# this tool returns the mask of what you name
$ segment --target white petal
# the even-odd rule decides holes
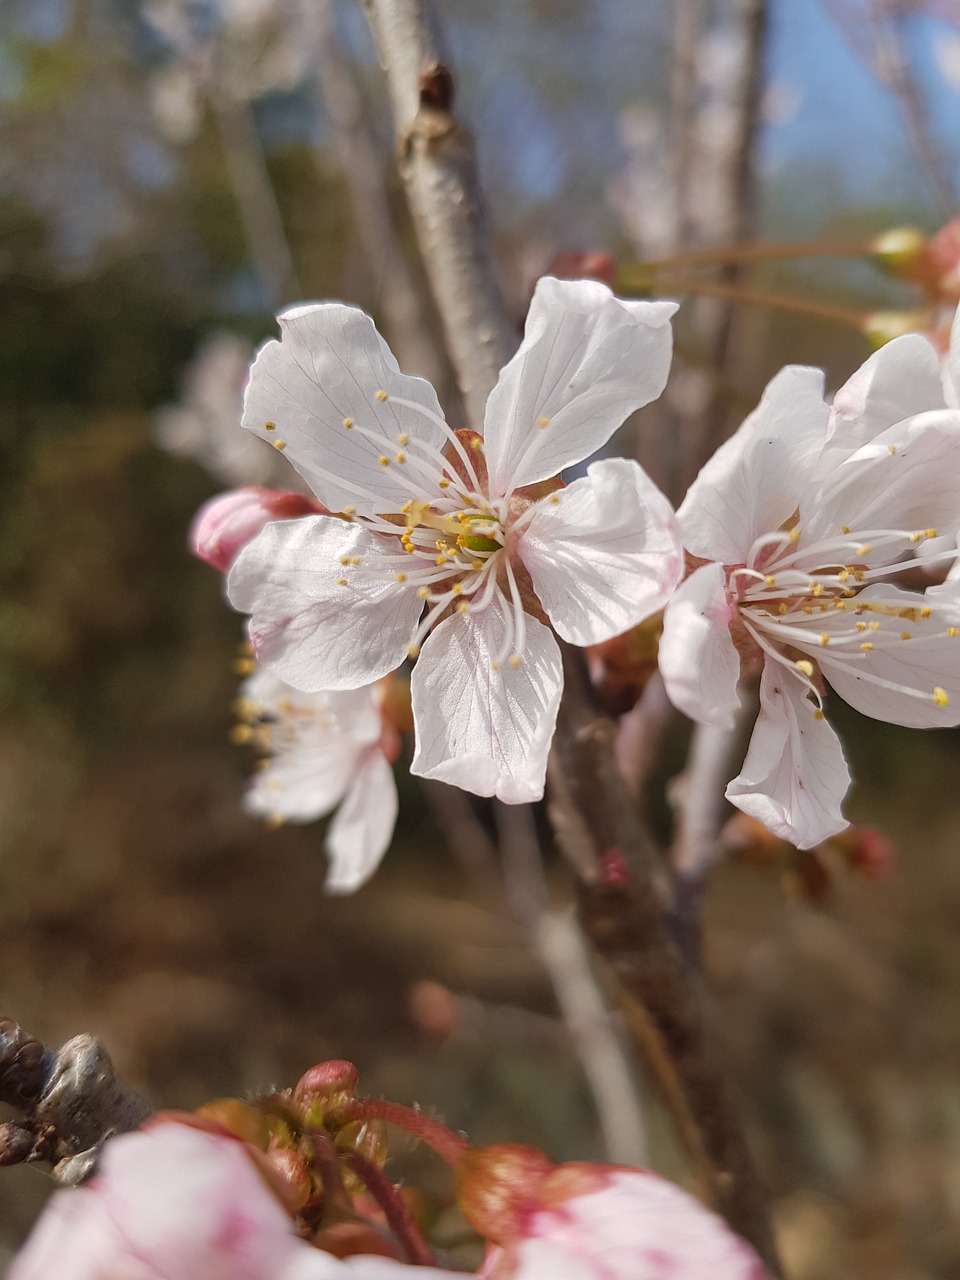
[[[355,746],[334,731],[323,735],[311,734],[307,741],[288,746],[267,761],[266,766],[254,773],[243,801],[246,812],[264,818],[277,818],[296,823],[310,822],[329,813],[342,798],[350,784],[360,754]]]
[[[325,885],[330,893],[351,893],[365,883],[375,872],[391,841],[398,812],[398,797],[392,770],[382,751],[373,746],[362,758],[350,788],[332,821],[327,832],[326,847],[330,860]]]
[[[678,588],[667,605],[659,650],[659,669],[668,695],[676,707],[693,720],[727,729],[734,727],[736,712],[741,704],[738,690],[740,659],[731,637],[730,626],[736,615],[726,593],[724,569],[720,564],[708,564],[697,569]]]
[[[518,554],[530,573],[538,598],[561,638],[578,645],[599,643],[623,632],[663,608],[683,573],[683,556],[676,517],[668,501],[634,460],[610,459],[592,463],[586,475],[555,495],[540,501],[519,542]]]
[[[909,532],[934,527],[941,536],[953,537],[960,526],[960,412],[943,409],[910,418],[881,433],[813,483],[801,498],[799,525],[805,541],[839,537],[843,528],[855,535],[875,529],[902,529]],[[879,545],[874,556],[861,557],[863,563],[889,563],[896,557]],[[926,548],[921,544],[917,551],[922,555]],[[906,540],[902,549],[911,548]]]
[[[400,449],[398,438],[402,433],[438,448],[444,443],[443,430],[420,412],[376,399],[378,390],[413,401],[434,415],[442,415],[435,391],[426,381],[400,373],[397,362],[367,314],[335,302],[297,307],[279,316],[283,341],[269,341],[260,351],[253,366],[245,395],[242,425],[270,442],[285,441],[285,454],[329,510],[338,511],[350,506],[365,515],[398,511],[411,496],[399,475],[418,475],[410,463],[381,466],[378,458],[403,452],[411,459],[418,456],[414,445]],[[378,434],[374,441],[343,426],[346,419]]]
[[[539,281],[528,313],[524,341],[515,356],[504,368],[486,406],[484,436],[492,493],[496,495],[555,476],[565,467],[586,458],[606,443],[631,412],[658,397],[665,385],[672,355],[672,333],[669,321],[677,307],[672,303],[618,301],[606,286],[594,281],[561,281],[546,276]]]
[[[397,570],[409,568],[409,557],[392,549],[391,542],[345,521],[321,516],[268,524],[260,535],[242,550],[227,579],[227,595],[235,609],[252,614],[248,631],[258,659],[294,687],[307,691],[356,688],[372,682],[397,668],[406,656],[423,605],[413,589],[399,587],[394,570],[388,568],[350,569],[349,586],[337,585],[344,572],[340,557],[370,556],[397,563]]]
[[[342,735],[359,747],[379,741],[382,730],[380,686],[371,685],[349,690],[304,693],[287,684],[267,668],[260,667],[241,684],[240,697],[255,705],[257,717],[290,718],[295,726],[305,726],[308,732],[316,732],[318,724],[327,726],[324,732]]]
[[[942,408],[944,404],[939,358],[931,343],[919,334],[909,334],[892,340],[873,354],[836,394],[830,418],[829,441],[826,458],[839,458],[852,452],[892,426],[919,413]]]
[[[817,718],[815,707],[801,681],[778,663],[766,662],[761,682],[759,714],[740,775],[727,786],[726,797],[738,808],[759,821],[774,834],[801,848],[810,848],[847,827],[840,807],[850,784],[849,771],[838,736],[825,719]]]
[[[817,369],[790,365],[779,372],[768,385],[758,407],[700,471],[678,511],[685,547],[695,555],[727,564],[743,564],[753,541],[759,536],[775,531],[794,514],[803,485],[813,470],[826,436],[829,411],[823,399],[823,373]]]
[[[526,638],[520,667],[504,662],[497,672],[490,665],[501,650],[507,624],[507,608],[499,599],[480,613],[453,616],[440,624],[426,642],[412,675],[411,690],[417,745],[410,772],[458,786],[481,796],[496,796],[506,803],[531,802],[542,798],[547,760],[562,689],[562,664],[557,644],[549,629],[531,617],[526,618]]]
[[[948,627],[960,632],[960,603],[945,590],[919,594],[888,585],[878,585],[865,589],[852,604],[875,602],[893,613],[863,612],[862,619],[879,625],[877,630],[856,637],[856,642],[842,646],[833,641],[816,653],[825,677],[843,699],[867,716],[908,727],[946,727],[960,724],[960,635],[949,636]],[[899,616],[899,611],[918,610],[926,607],[931,610],[930,616]],[[891,690],[873,682],[872,676],[903,687]],[[873,650],[860,651],[861,641],[874,644]],[[946,706],[941,695],[934,696],[935,689],[946,695]]]

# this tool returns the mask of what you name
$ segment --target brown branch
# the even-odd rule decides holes
[[[472,138],[453,113],[454,83],[436,15],[429,0],[364,0],[386,78],[395,122],[399,166],[431,287],[443,322],[446,340],[472,426],[481,428],[485,403],[502,367],[518,345],[495,275],[493,255],[474,163]]]
[[[0,1136],[0,1164],[43,1160],[54,1164],[53,1176],[60,1182],[74,1184],[82,1181],[90,1174],[102,1143],[111,1135],[137,1128],[149,1117],[152,1108],[120,1081],[108,1053],[97,1038],[86,1034],[74,1037],[57,1050],[49,1049],[9,1018],[0,1018],[0,1100],[22,1112],[22,1120],[4,1126]]]

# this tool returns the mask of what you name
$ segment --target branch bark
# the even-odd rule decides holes
[[[424,259],[428,278],[442,319],[446,341],[472,426],[481,429],[486,399],[502,368],[517,346],[517,336],[508,318],[495,272],[493,254],[475,168],[472,137],[452,113],[454,89],[440,24],[429,0],[363,0],[386,78],[396,129],[398,163]]]

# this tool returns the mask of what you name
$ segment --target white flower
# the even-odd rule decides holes
[[[398,798],[391,766],[393,732],[380,714],[384,691],[379,684],[351,690],[304,693],[293,689],[268,670],[260,669],[244,682],[238,704],[244,740],[248,738],[268,753],[252,780],[244,800],[247,811],[272,821],[310,822],[337,809],[327,831],[326,848],[330,859],[325,888],[334,893],[350,893],[371,878],[391,841],[398,810]]]
[[[726,789],[732,803],[796,846],[810,847],[845,827],[840,805],[851,780],[838,738],[822,716],[823,680],[861,713],[912,728],[960,723],[960,592],[953,583],[921,593],[905,589],[890,579],[914,565],[953,560],[960,521],[960,413],[946,408],[937,355],[926,339],[910,334],[885,345],[838,391],[831,410],[822,398],[822,373],[789,366],[771,381],[758,408],[701,471],[678,512],[686,548],[701,563],[678,589],[666,611],[659,661],[668,693],[680,710],[703,723],[732,727],[741,672],[761,668],[759,715],[741,773]]]
[[[515,803],[539,799],[562,687],[561,657],[548,622],[564,640],[583,645],[608,640],[661,608],[682,572],[678,532],[669,504],[634,461],[599,460],[568,487],[547,481],[603,446],[628,414],[661,393],[670,363],[672,303],[620,302],[600,283],[542,279],[536,289],[522,345],[488,399],[483,439],[448,428],[430,384],[403,374],[367,316],[337,303],[300,307],[281,316],[283,341],[266,344],[252,369],[242,423],[283,449],[327,509],[343,512],[351,522],[321,516],[271,524],[239,554],[227,587],[234,607],[252,614],[250,636],[260,661],[301,690],[348,689],[373,682],[422,650],[411,683],[417,743],[412,772]]]

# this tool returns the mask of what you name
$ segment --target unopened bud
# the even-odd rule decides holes
[[[189,547],[193,554],[221,572],[228,570],[239,552],[262,531],[266,524],[272,521],[290,519],[310,514],[323,514],[326,510],[313,499],[295,492],[274,490],[260,487],[247,487],[227,492],[210,500],[199,509],[190,528]]]
[[[926,313],[922,311],[879,311],[866,314],[863,320],[863,331],[873,349],[876,350],[897,337],[920,331],[925,327],[927,319]]]
[[[900,227],[884,232],[873,239],[870,244],[870,251],[876,262],[881,268],[893,275],[913,280],[918,270],[923,270],[926,262],[927,238],[919,229],[911,227]]]
[[[294,1089],[294,1097],[296,1101],[317,1097],[326,1097],[338,1093],[354,1094],[359,1080],[359,1072],[355,1065],[345,1060],[331,1060],[313,1066],[301,1077]]]
[[[281,1196],[286,1206],[293,1215],[300,1212],[309,1201],[314,1191],[313,1180],[309,1169],[302,1156],[291,1148],[272,1144],[266,1158],[272,1175],[272,1184]]]

